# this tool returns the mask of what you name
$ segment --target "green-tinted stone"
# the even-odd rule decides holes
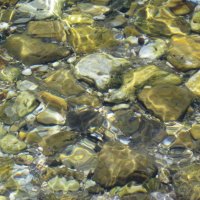
[[[75,27],[70,29],[69,32],[68,36],[69,42],[78,53],[90,53],[98,50],[98,49],[115,46],[117,43],[111,30],[104,28],[106,27],[102,27],[84,26],[83,25],[81,26]]]
[[[194,93],[195,95],[200,96],[200,71],[198,71],[198,72],[191,76],[188,81],[187,81],[185,85],[186,85],[188,89]]]
[[[12,82],[16,81],[19,77],[20,75],[20,70],[19,68],[11,67],[7,67],[3,69],[0,71],[0,80]]]
[[[146,85],[150,86],[154,85],[167,84],[172,84],[177,85],[181,83],[182,82],[181,78],[177,75],[161,69],[158,67],[154,65],[146,65],[148,66],[143,66],[136,69],[132,69],[123,74],[123,82],[121,87],[119,90],[115,90],[111,91],[106,101],[113,102],[124,101],[129,99],[130,100],[134,100],[135,98],[135,91],[145,86]]]
[[[0,141],[0,146],[2,150],[6,153],[16,154],[20,152],[26,148],[26,144],[18,139],[13,135],[9,134],[7,134],[7,135],[3,137]]]
[[[155,115],[164,121],[178,120],[184,113],[190,104],[192,100],[193,96],[189,90],[185,88],[172,85],[159,85],[149,88],[144,88],[141,92],[138,97],[144,104],[148,109],[153,111]]]
[[[192,136],[195,140],[199,140],[200,138],[200,124],[193,124],[191,129],[190,132]]]
[[[173,14],[168,8],[164,7],[158,7],[153,5],[149,5],[142,7],[141,7],[136,11],[135,15],[136,19],[134,23],[138,29],[142,31],[147,34],[154,35],[160,35],[169,36],[177,34],[184,35],[190,32],[190,27],[186,20],[182,17],[178,17]]]
[[[93,178],[96,182],[105,187],[111,187],[117,185],[124,185],[128,180],[132,180],[143,181],[148,178],[152,176],[155,171],[155,167],[152,161],[146,156],[133,150],[127,146],[121,143],[117,142],[109,142],[105,144],[104,144],[103,148],[100,152],[98,156],[98,161],[97,166],[94,172],[94,176]]]
[[[83,93],[84,92],[84,88],[80,85],[79,85],[74,77],[71,72],[71,71],[63,69],[61,69],[52,73],[52,75],[48,76],[45,80],[46,85],[51,89],[52,89],[57,92],[64,95],[68,96],[75,95],[79,95]]]
[[[61,22],[57,20],[53,21],[33,21],[29,22],[28,26],[27,27],[27,34],[33,36],[33,37],[44,38],[54,38],[58,40],[59,41],[66,41],[66,35],[64,27],[64,23]]]
[[[200,67],[200,36],[196,35],[192,35],[190,36],[173,36],[171,40],[171,42],[168,53],[167,59],[173,66],[179,70],[183,71],[187,71],[193,69],[199,69]]]
[[[55,44],[42,42],[40,39],[32,38],[28,36],[24,35],[15,34],[7,38],[5,45],[5,47],[11,55],[20,60],[25,64],[29,65],[46,63],[49,62],[57,60],[65,57],[69,55],[70,54],[69,50],[63,47],[61,47]]]
[[[13,165],[14,163],[12,159],[5,157],[0,157],[0,181],[1,183],[7,181],[7,179],[11,176],[12,172]]]
[[[196,11],[196,13],[195,11],[193,15],[190,23],[192,31],[199,33],[200,33],[200,11]]]

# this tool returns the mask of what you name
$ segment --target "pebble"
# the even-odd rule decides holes
[[[28,76],[32,75],[32,70],[29,68],[25,69],[22,71],[22,73],[23,75]]]

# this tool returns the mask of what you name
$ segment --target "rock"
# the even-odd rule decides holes
[[[50,107],[49,109],[49,107],[47,108],[38,114],[36,118],[37,120],[37,122],[47,125],[64,125],[66,120],[66,113],[62,110],[55,109]]]
[[[30,92],[26,91],[22,91],[17,97],[13,105],[13,108],[18,116],[21,117],[23,117],[34,110],[38,105],[38,103],[35,96]]]
[[[12,174],[12,170],[14,163],[14,162],[11,158],[5,157],[0,157],[0,179],[1,183],[7,181],[7,180]]]
[[[171,44],[169,48],[167,59],[173,66],[179,70],[183,71],[187,71],[192,69],[196,69],[200,68],[200,36],[194,35],[190,35],[192,36],[173,36],[171,40]]]
[[[110,90],[108,95],[105,99],[105,101],[112,102],[119,102],[129,100],[134,100],[135,98],[135,92],[146,85],[150,86],[154,85],[167,84],[172,84],[177,85],[181,83],[182,81],[180,77],[175,74],[165,71],[154,65],[148,65],[146,66],[142,66],[136,69],[132,69],[124,73],[123,78],[122,77],[123,81],[121,88],[118,90]]]
[[[191,130],[190,131],[191,135],[195,140],[199,140],[200,138],[200,124],[193,124]]]
[[[95,168],[97,160],[97,156],[95,152],[91,149],[88,148],[81,145],[75,145],[71,146],[68,146],[65,151],[66,152],[59,155],[60,159],[64,165],[65,165],[69,168],[84,171],[88,171]]]
[[[101,106],[101,102],[99,98],[96,96],[92,94],[87,93],[83,93],[82,95],[75,97],[68,98],[68,101],[70,104],[75,106],[76,105],[84,105],[91,106],[95,108],[99,107]]]
[[[163,54],[164,55],[167,50],[167,45],[165,41],[160,39],[158,39],[153,42],[143,46],[140,50],[139,53],[139,57],[142,58],[148,58],[152,60],[160,58]]]
[[[27,34],[33,36],[33,37],[44,38],[52,38],[62,42],[66,41],[66,35],[64,25],[65,24],[57,20],[54,21],[33,21],[29,22],[28,26],[27,27]]]
[[[189,90],[195,94],[195,95],[200,96],[200,71],[198,71],[198,72],[191,76],[187,82],[185,84]]]
[[[90,0],[91,2],[91,3],[99,5],[108,5],[109,4],[111,0]]]
[[[90,14],[84,13],[76,13],[68,15],[65,17],[63,17],[63,20],[67,22],[68,24],[72,25],[85,24],[89,24],[89,25],[93,24],[94,21],[92,16]]]
[[[135,12],[135,16],[136,18],[134,23],[137,28],[147,34],[152,35],[161,35],[166,36],[177,35],[184,35],[190,32],[190,27],[189,25],[184,18],[175,16],[169,9],[165,7],[161,7],[149,4],[147,6],[141,7]]]
[[[15,67],[7,67],[3,69],[0,71],[0,80],[11,82],[11,83],[14,82],[19,78],[20,74],[20,69]]]
[[[200,172],[200,165],[195,163],[192,163],[187,166],[181,167],[178,171],[173,177],[173,184],[175,188],[175,191],[177,195],[177,198],[182,199],[198,200],[200,196],[200,186],[199,182]]]
[[[98,183],[103,186],[107,188],[112,187],[116,185],[123,185],[128,181],[133,180],[141,182],[150,177],[154,175],[155,171],[155,167],[152,161],[153,160],[148,159],[147,156],[144,155],[136,152],[129,147],[118,142],[107,142],[103,147],[98,156],[98,161],[97,166],[94,172],[94,176],[93,179]]]
[[[73,27],[69,29],[68,34],[68,40],[69,42],[78,53],[90,53],[98,50],[103,48],[107,48],[115,46],[117,43],[116,38],[115,40],[114,35],[111,30],[108,29],[104,27],[96,26],[88,26],[80,25],[82,26]]]
[[[17,80],[17,89],[21,90],[19,91],[24,91],[28,90],[32,91],[37,89],[38,87],[38,85],[32,82],[27,80],[22,80],[24,81],[19,80],[18,82]]]
[[[18,139],[13,135],[9,134],[8,134],[2,138],[0,142],[0,146],[2,150],[6,153],[12,154],[16,154],[20,152],[26,148],[26,144]]]
[[[11,55],[20,60],[25,64],[29,65],[36,64],[40,64],[49,62],[57,60],[65,57],[69,55],[70,51],[63,47],[59,47],[58,45],[43,42],[39,39],[28,37],[30,36],[16,34],[11,36],[7,38],[5,45],[5,47]]]
[[[159,85],[149,88],[144,88],[140,93],[138,97],[144,104],[147,108],[147,109],[152,110],[154,114],[162,120],[165,121],[178,120],[184,113],[190,104],[192,100],[193,97],[191,93],[185,88],[172,85],[168,84],[170,85]]]
[[[27,68],[23,70],[22,73],[23,75],[28,76],[32,75],[32,70],[29,68]]]
[[[34,0],[28,3],[27,2],[23,3],[18,3],[17,6],[19,12],[26,13],[26,14],[28,13],[31,17],[36,19],[37,20],[45,19],[54,16],[59,16],[63,13],[61,11],[64,5],[64,0],[56,0],[52,2],[50,1],[36,0]]]
[[[78,181],[74,180],[71,180],[67,181],[65,177],[60,178],[57,176],[48,181],[48,185],[52,190],[56,192],[61,191],[65,192],[72,191],[76,191],[78,190],[80,186]]]
[[[77,138],[77,134],[75,132],[69,131],[63,131],[61,132],[45,136],[42,139],[39,143],[39,146],[43,148],[43,154],[48,156],[51,155],[52,155],[61,150],[66,146],[71,144],[74,143],[75,139]]]
[[[191,30],[195,32],[200,33],[200,6],[197,6],[194,11],[190,24],[191,26]]]
[[[116,76],[130,65],[130,63],[128,60],[121,58],[116,58],[108,54],[100,53],[96,53],[87,56],[80,60],[76,66],[75,67],[75,72],[76,76],[80,79],[82,79],[90,83],[95,83],[96,87],[101,90],[105,90],[107,89],[114,84],[114,83],[119,81]]]
[[[110,21],[109,20],[109,25],[112,27],[121,27],[125,25],[127,21],[126,18],[122,15],[117,15],[115,18]]]
[[[0,5],[3,6],[1,5],[8,6],[12,6],[16,4],[19,0],[0,0]]]
[[[63,95],[67,96],[78,95],[82,94],[85,90],[80,84],[78,84],[76,80],[72,74],[70,70],[61,69],[56,71],[55,71],[49,76],[45,79],[45,82],[48,88],[52,89],[57,92]]]
[[[110,11],[110,8],[105,6],[92,4],[90,3],[78,3],[77,6],[80,10],[80,11],[85,13],[90,14],[93,16],[97,16],[103,14],[104,14]]]
[[[48,106],[64,110],[67,110],[68,106],[67,102],[62,98],[57,96],[45,91],[40,91],[42,92],[38,92],[40,93],[38,94],[42,101],[43,102]]]

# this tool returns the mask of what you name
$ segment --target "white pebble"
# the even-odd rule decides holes
[[[30,76],[32,74],[32,70],[29,68],[25,69],[22,71],[22,74],[26,76]]]
[[[76,61],[76,56],[72,56],[74,57],[70,57],[67,61],[68,63],[72,63]]]

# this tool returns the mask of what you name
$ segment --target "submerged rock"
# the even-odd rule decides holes
[[[195,95],[200,96],[200,71],[198,71],[198,72],[191,76],[188,81],[187,81],[185,85],[186,85],[189,90],[195,94]]]
[[[128,181],[133,180],[141,182],[154,175],[156,169],[152,161],[144,155],[137,152],[136,152],[127,146],[122,144],[118,142],[109,142],[105,144],[104,144],[103,148],[99,154],[98,157],[98,161],[97,166],[94,172],[94,176],[93,179],[98,183],[103,186],[107,188],[117,185],[123,185]]]
[[[177,195],[178,198],[183,199],[198,200],[200,196],[200,183],[199,185],[200,178],[199,180],[200,174],[200,166],[199,164],[191,163],[190,165],[183,167],[173,176],[173,182],[175,187],[175,191]]]
[[[132,69],[123,74],[123,82],[121,88],[118,90],[110,90],[109,93],[108,97],[105,98],[105,101],[112,102],[117,102],[129,100],[134,100],[135,98],[135,92],[146,85],[150,86],[154,85],[167,84],[172,84],[177,85],[181,83],[182,82],[181,78],[177,75],[161,69],[158,67],[154,65],[146,65],[148,66],[143,66],[136,69]]]
[[[199,33],[200,33],[200,6],[198,5],[195,9],[195,11],[194,12],[190,23],[192,31]]]
[[[72,74],[70,70],[61,69],[54,72],[49,76],[45,79],[45,82],[47,86],[48,87],[59,93],[67,96],[78,95],[84,92],[86,90],[79,84],[78,84],[76,80]]]
[[[182,17],[178,17],[173,14],[168,8],[164,7],[159,7],[149,4],[148,5],[140,8],[135,12],[135,16],[136,18],[134,23],[137,28],[147,34],[154,35],[160,35],[169,36],[177,34],[184,35],[190,32],[190,27],[186,20]]]
[[[187,71],[192,69],[196,69],[200,68],[200,36],[196,35],[192,35],[190,36],[174,36],[172,37],[171,42],[168,53],[167,59],[173,66],[179,70],[183,71]]]
[[[33,21],[29,22],[28,26],[27,27],[27,34],[33,36],[33,37],[44,38],[54,38],[59,41],[66,41],[66,35],[64,25],[63,23],[57,20],[53,21]]]
[[[12,154],[16,154],[20,152],[26,148],[26,144],[18,139],[14,135],[8,134],[2,138],[0,142],[0,146],[2,150],[6,153]]]
[[[200,138],[200,124],[193,124],[191,129],[190,130],[191,135],[195,140],[199,140]]]
[[[117,43],[117,42],[114,37],[114,35],[111,30],[108,29],[104,27],[88,26],[81,25],[81,26],[74,27],[69,29],[68,36],[67,35],[68,39],[69,42],[78,53],[90,53],[102,48],[111,47],[115,46]]]
[[[43,42],[39,39],[28,37],[30,36],[16,34],[11,36],[6,40],[5,47],[11,55],[20,60],[25,64],[29,65],[36,64],[40,64],[49,62],[57,60],[65,57],[69,55],[70,51],[63,47],[59,47],[59,46],[55,44],[47,43]]]
[[[95,152],[91,149],[88,148],[81,145],[73,145],[75,146],[70,146],[66,148],[65,153],[60,154],[60,160],[61,160],[63,164],[72,169],[75,169],[83,171],[94,169],[94,168],[96,165],[97,160],[97,156]]]
[[[178,120],[184,113],[190,104],[192,100],[193,97],[189,90],[185,88],[172,85],[159,85],[149,88],[144,88],[141,92],[138,97],[144,104],[147,108],[153,111],[155,115],[164,121]]]
[[[14,82],[19,78],[20,74],[20,69],[15,67],[7,67],[3,69],[0,71],[0,80],[11,82]]]
[[[78,64],[75,67],[75,72],[76,76],[80,79],[82,79],[90,83],[95,83],[96,87],[99,89],[103,90],[107,89],[114,84],[119,82],[119,80],[117,80],[117,75],[119,74],[129,66],[130,66],[130,62],[128,60],[121,58],[116,58],[108,54],[100,53],[96,53],[87,56],[80,60]]]

